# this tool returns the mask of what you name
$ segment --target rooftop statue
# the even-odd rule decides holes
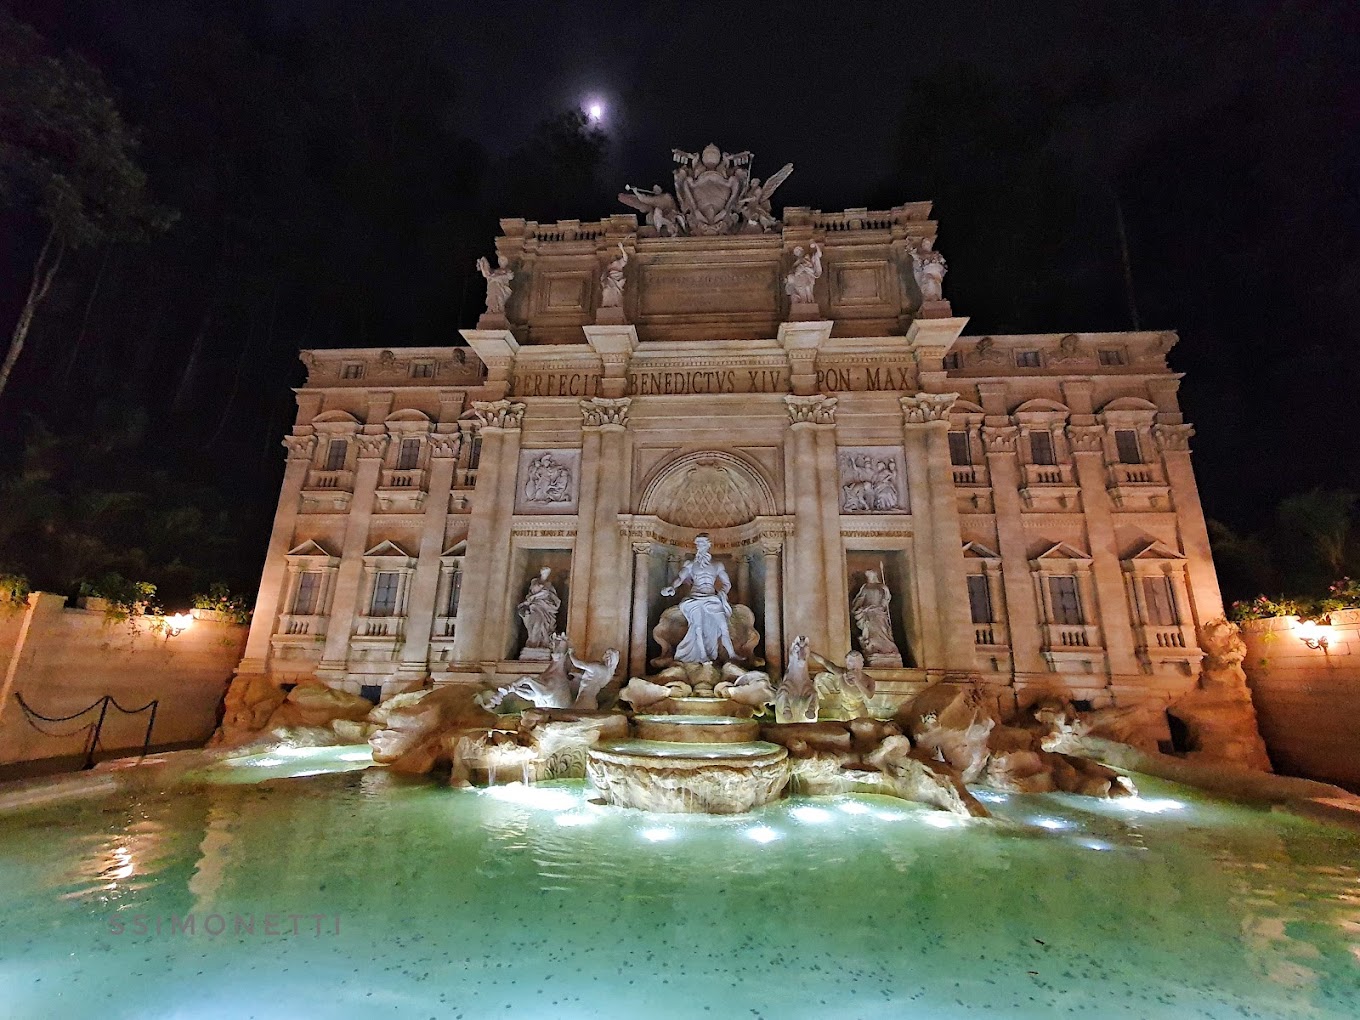
[[[660,235],[711,235],[769,231],[779,226],[769,206],[773,193],[793,171],[793,163],[787,164],[763,183],[749,174],[753,157],[750,152],[726,153],[711,143],[698,153],[675,149],[672,156],[677,165],[674,175],[674,195],[665,193],[655,184],[649,192],[629,185],[619,196],[620,201],[644,214],[649,225]]]

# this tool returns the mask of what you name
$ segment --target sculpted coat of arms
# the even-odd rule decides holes
[[[778,220],[773,216],[770,203],[774,192],[792,172],[793,164],[789,163],[764,182],[751,176],[753,156],[750,152],[726,153],[711,143],[698,153],[675,149],[672,154],[676,167],[674,174],[674,194],[665,193],[655,184],[649,191],[629,185],[619,196],[620,201],[644,214],[647,223],[659,236],[728,234],[764,232],[777,228]]]

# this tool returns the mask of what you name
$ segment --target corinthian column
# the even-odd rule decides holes
[[[243,659],[238,669],[240,673],[265,673],[271,638],[279,616],[287,565],[286,556],[292,544],[301,491],[318,441],[316,434],[287,436],[281,441],[287,450],[287,461],[276,513],[267,548],[266,558]]]
[[[343,679],[347,674],[347,662],[351,636],[364,569],[363,556],[367,546],[375,494],[383,455],[390,440],[385,434],[360,434],[354,438],[358,448],[353,496],[347,520],[322,659],[317,672],[329,679]]]
[[[597,398],[580,402],[583,418],[583,432],[597,432],[599,454],[595,466],[593,514],[588,518],[583,512],[578,518],[578,543],[584,530],[593,532],[590,548],[588,600],[585,605],[584,646],[592,656],[602,654],[607,647],[620,648],[628,634],[629,592],[626,581],[628,548],[618,526],[618,515],[626,509],[630,482],[630,457],[627,428],[631,398]]]
[[[633,559],[631,620],[628,665],[630,676],[646,676],[647,665],[646,661],[650,562],[652,543],[648,540],[632,542]]]
[[[401,657],[401,672],[412,677],[422,676],[427,672],[430,640],[435,615],[437,592],[453,476],[461,443],[460,433],[430,435],[428,439],[430,446],[429,481],[424,508],[421,537],[415,570],[411,583],[405,639]]]
[[[1191,462],[1189,442],[1195,431],[1189,424],[1158,424],[1153,427],[1154,440],[1163,460],[1185,555],[1193,610],[1197,627],[1222,616],[1224,612],[1221,593],[1215,571],[1201,502]]]
[[[782,596],[780,551],[783,545],[782,536],[761,538],[761,547],[764,563],[765,580],[764,591],[764,630],[766,670],[772,677],[777,677],[782,670]]]
[[[472,501],[459,623],[452,658],[461,663],[494,664],[507,655],[510,603],[508,571],[511,548],[510,526],[512,521],[524,404],[505,400],[473,402],[472,407],[480,426],[481,454]]]
[[[833,535],[827,537],[828,515],[823,511],[824,490],[831,492],[834,513],[839,511],[838,487],[826,490],[824,456],[819,457],[818,432],[830,426],[834,440],[834,425],[837,397],[791,395],[784,398],[790,419],[789,438],[785,445],[786,504],[794,506],[793,532],[788,541],[785,560],[790,572],[787,621],[791,632],[806,634],[812,647],[835,655],[831,636],[840,629],[831,625],[831,617],[848,616],[848,604],[834,604],[831,600],[843,586],[843,568],[837,568],[828,552],[829,542],[840,543],[838,520]],[[848,622],[843,625],[848,637]]]
[[[924,486],[911,494],[912,526],[918,537],[917,562],[931,573],[927,582],[933,589],[935,635],[932,641],[928,624],[925,629],[927,652],[926,666],[953,672],[971,672],[976,668],[974,639],[966,585],[961,533],[948,442],[948,414],[959,394],[953,393],[924,393],[900,398],[909,474]],[[917,460],[914,472],[910,465]]]

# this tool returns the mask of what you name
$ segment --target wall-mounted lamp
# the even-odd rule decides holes
[[[1322,650],[1326,654],[1329,644],[1331,620],[1329,616],[1324,616],[1320,621],[1301,619],[1295,625],[1296,634],[1306,647],[1315,650]]]
[[[194,621],[192,615],[187,613],[179,613],[164,618],[167,637],[177,637],[190,627]]]

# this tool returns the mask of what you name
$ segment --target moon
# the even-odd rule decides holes
[[[602,121],[604,113],[604,108],[602,103],[597,100],[593,100],[588,102],[586,110],[587,115],[590,122],[598,124]]]

